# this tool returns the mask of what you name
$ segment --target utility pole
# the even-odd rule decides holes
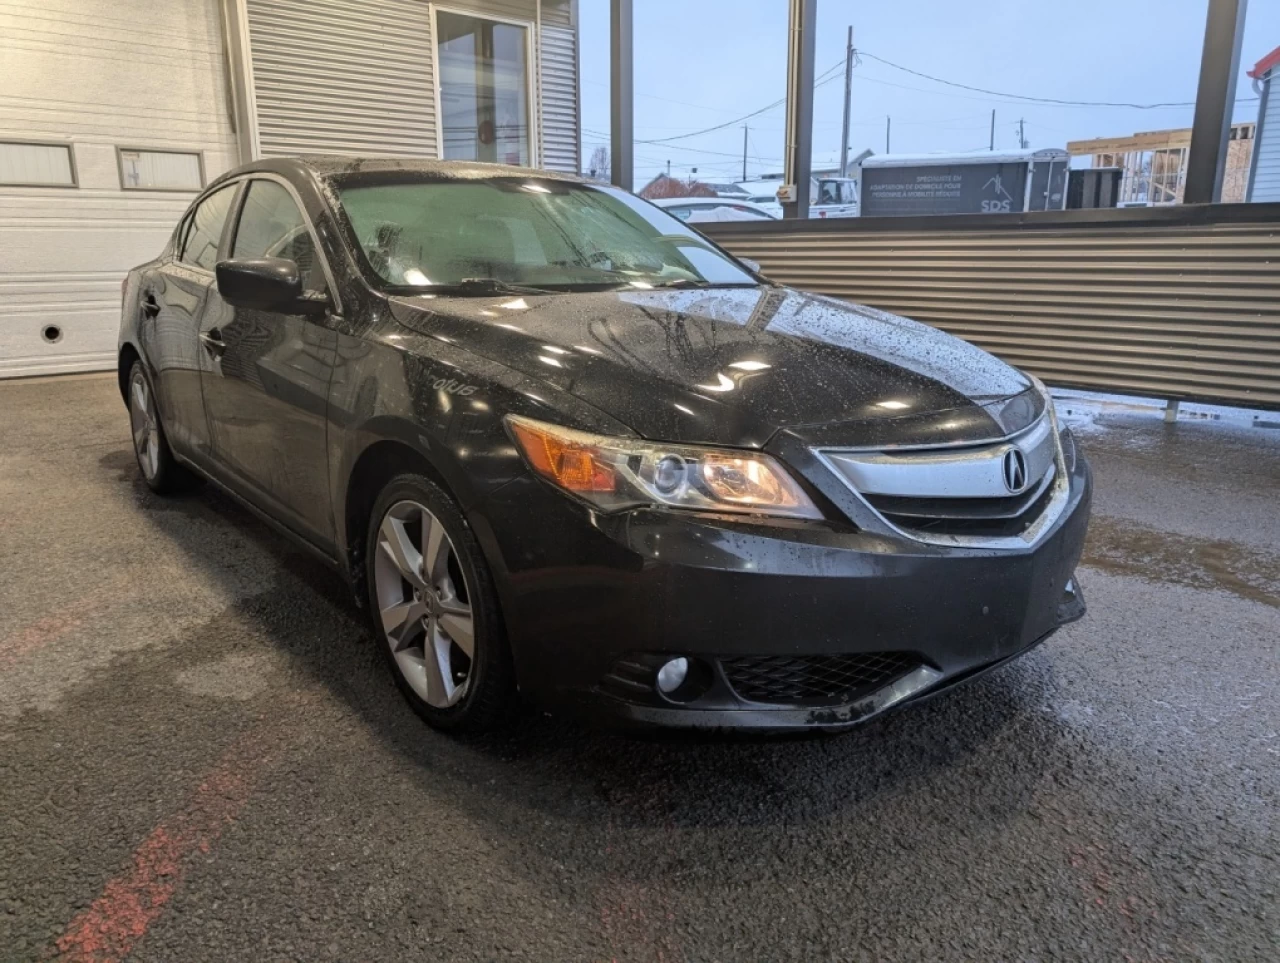
[[[747,164],[748,142],[749,127],[744,125],[743,155],[742,178],[743,183],[748,180]]]
[[[1020,148],[1024,150],[1027,149],[1028,145],[1025,135],[1025,119],[1019,119],[1019,142]]]
[[[666,174],[668,178],[670,177],[671,167],[671,161],[668,159],[666,163]]]
[[[994,152],[995,137],[996,109],[992,108],[991,122],[990,145],[989,150]]]
[[[891,141],[891,116],[886,116],[885,154],[891,153],[890,145]]]
[[[851,85],[854,53],[853,40],[853,28],[850,24],[848,31],[845,78],[844,101],[840,162],[839,167],[841,177],[847,177],[848,171],[848,159],[850,128],[851,94]]]

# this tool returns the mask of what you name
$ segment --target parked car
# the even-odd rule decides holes
[[[780,217],[762,206],[748,201],[724,197],[702,198],[658,198],[651,202],[681,220],[689,223],[755,220],[772,220]]]
[[[778,181],[749,181],[738,183],[738,187],[746,192],[746,200],[760,207],[777,219],[781,219],[783,214],[781,205],[777,199]]]
[[[346,577],[407,700],[429,724],[452,730],[496,724],[520,701],[633,724],[779,729],[848,726],[1019,656],[1085,611],[1074,574],[1085,536],[1092,481],[1071,434],[1058,425],[1045,386],[969,344],[901,317],[776,285],[657,207],[620,190],[549,172],[434,160],[319,158],[260,160],[217,178],[188,209],[159,257],[130,271],[124,284],[118,372],[142,479],[162,494],[208,478]]]

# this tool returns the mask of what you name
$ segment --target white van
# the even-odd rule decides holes
[[[857,179],[832,176],[824,176],[811,179],[810,218],[847,217],[859,216],[859,188]],[[782,218],[782,208],[775,195],[782,182],[772,179],[768,180],[739,182],[738,187],[748,192],[749,201],[768,210],[777,217]]]

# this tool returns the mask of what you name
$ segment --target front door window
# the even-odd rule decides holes
[[[529,114],[528,29],[524,26],[439,10],[436,19],[443,158],[528,166],[531,162],[531,130]]]

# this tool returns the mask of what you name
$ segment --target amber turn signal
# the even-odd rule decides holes
[[[517,441],[533,469],[567,490],[577,492],[613,492],[616,487],[616,475],[610,466],[597,458],[594,447],[572,442],[530,421],[524,420],[511,420],[511,427]]]

